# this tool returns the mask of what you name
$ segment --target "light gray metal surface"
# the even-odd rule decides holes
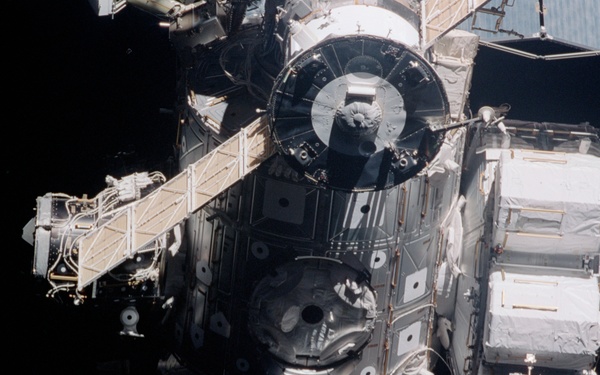
[[[554,38],[595,50],[600,50],[600,2],[593,0],[543,0],[543,23],[545,31],[541,29],[540,18],[540,0],[492,0],[482,8],[489,9],[496,8],[497,14],[480,12],[476,13],[475,25],[471,17],[460,24],[458,28],[472,32],[480,36],[485,41],[497,41],[523,38],[540,37],[544,31],[547,38]],[[492,31],[476,30],[479,28]],[[503,29],[508,32],[498,32]]]

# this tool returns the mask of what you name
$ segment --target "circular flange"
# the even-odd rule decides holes
[[[377,312],[376,297],[364,274],[338,260],[319,257],[303,257],[279,267],[261,280],[253,292],[250,304],[249,329],[254,338],[278,361],[294,366],[315,368],[330,365],[354,358],[370,340]]]
[[[378,190],[399,184],[418,173],[437,153],[444,134],[430,131],[430,126],[446,123],[449,118],[448,101],[441,81],[429,63],[420,55],[401,43],[374,36],[349,36],[329,38],[298,56],[277,77],[269,102],[269,119],[274,142],[291,165],[306,177],[330,188],[353,191]]]

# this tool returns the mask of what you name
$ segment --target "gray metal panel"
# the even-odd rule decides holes
[[[358,240],[364,242],[376,240],[391,239],[393,235],[396,223],[398,188],[374,192],[354,193],[348,193],[339,191],[332,194],[330,228],[329,238],[334,241],[349,241],[353,242]]]
[[[426,176],[422,176],[411,179],[404,184],[406,188],[406,197],[403,208],[404,212],[403,216],[404,220],[403,227],[405,235],[405,240],[409,241],[420,236],[425,232],[431,229],[433,221],[439,219],[434,207],[435,201],[434,189],[430,184]]]
[[[392,266],[394,263],[394,254],[393,249],[384,249],[370,252],[366,255],[370,260],[371,286],[377,291],[377,305],[380,310],[386,306],[389,296],[389,291],[391,287],[391,283],[389,282],[389,278],[393,270]]]
[[[385,358],[386,349],[386,332],[387,322],[378,319],[372,332],[372,338],[367,346],[362,351],[360,357],[360,361],[357,366],[342,373],[349,375],[365,375],[384,374],[384,369],[383,358]]]
[[[318,213],[319,189],[297,185],[281,181],[260,177],[256,177],[254,181],[254,191],[252,200],[251,217],[250,223],[254,229],[266,233],[274,234],[279,237],[286,237],[300,239],[314,239],[316,220]]]
[[[388,361],[387,365],[389,374],[406,374],[410,373],[409,369],[410,367],[408,358],[416,359],[415,353],[423,349],[426,345],[428,338],[428,321],[432,310],[428,308],[423,308],[405,315],[395,318],[390,329],[393,334],[390,337],[390,348]]]
[[[405,243],[401,251],[401,258],[400,271],[398,274],[396,293],[393,300],[394,307],[397,309],[412,305],[414,302],[422,300],[423,297],[428,296],[432,288],[433,266],[437,252],[437,248],[438,242],[436,232],[425,235],[410,242]]]
[[[544,22],[547,34],[554,38],[595,49],[600,49],[600,3],[596,0],[544,0],[545,11],[544,16]],[[535,0],[512,0],[508,3],[514,3],[512,7],[507,6],[503,9],[507,13],[501,21],[500,29],[513,30],[526,38],[540,32],[540,17],[537,11],[539,2]],[[512,39],[519,37],[505,33],[496,33],[474,30],[472,28],[472,16],[457,27],[457,28],[473,32],[488,41]],[[486,14],[478,13],[476,17],[477,27],[494,30],[499,17]],[[492,0],[485,8],[497,7],[501,4],[502,0]]]

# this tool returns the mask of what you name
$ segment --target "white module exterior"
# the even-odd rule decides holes
[[[489,307],[486,319],[484,342],[484,354],[487,361],[491,362],[524,365],[523,361],[527,354],[535,354],[536,366],[570,369],[586,369],[595,361],[595,352],[600,344],[600,323],[598,278],[590,276],[575,277],[546,275],[522,274],[497,270],[489,276]]]
[[[337,37],[349,35],[371,35],[402,42],[404,44],[411,47],[418,47],[419,41],[418,31],[407,21],[398,14],[388,10],[374,6],[362,5],[348,5],[331,9],[327,14],[316,18],[304,24],[298,22],[291,25],[291,42],[289,48],[289,56],[294,56],[298,53],[311,47],[317,43],[329,37]]]
[[[588,255],[600,253],[600,165],[596,156],[584,154],[568,154],[521,150],[502,150],[497,171],[496,184],[498,202],[495,214],[495,224],[494,245],[502,245],[505,250],[542,254]]]

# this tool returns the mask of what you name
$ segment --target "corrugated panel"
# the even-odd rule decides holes
[[[422,9],[424,30],[422,29],[425,48],[431,45],[435,40],[460,23],[468,17],[477,9],[489,2],[491,0],[424,0]]]

